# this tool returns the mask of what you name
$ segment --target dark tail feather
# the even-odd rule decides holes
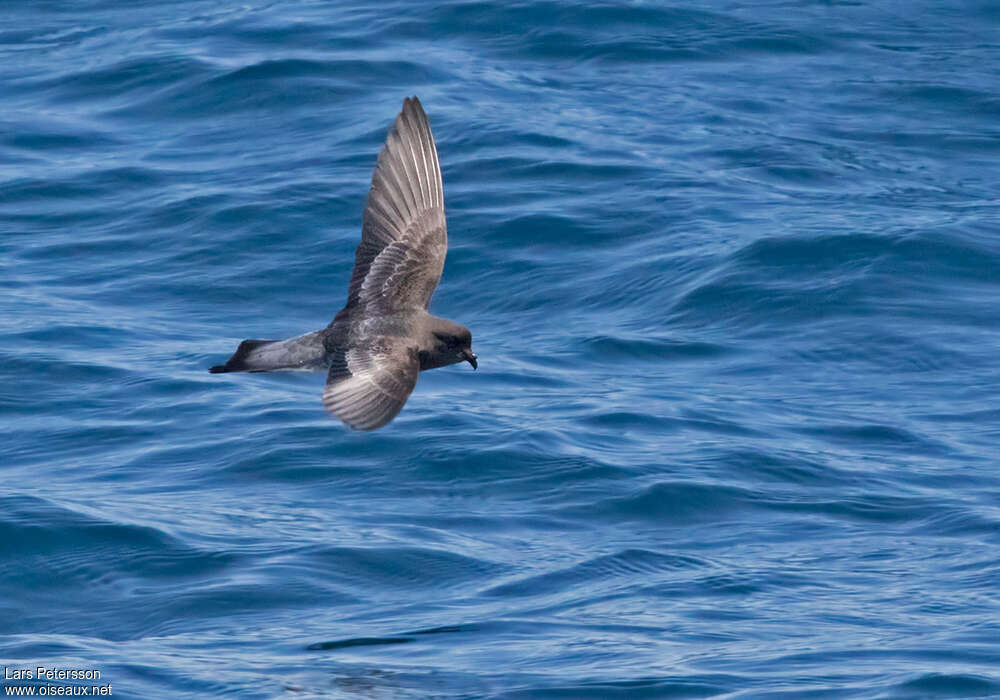
[[[254,371],[254,368],[248,365],[246,361],[250,353],[258,347],[280,341],[270,340],[244,340],[239,346],[236,351],[227,361],[224,365],[220,365],[214,366],[209,369],[210,373],[220,373],[246,371]]]

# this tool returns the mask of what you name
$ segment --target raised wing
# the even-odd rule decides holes
[[[366,338],[364,343],[334,354],[323,396],[323,404],[326,409],[354,429],[371,430],[384,426],[398,414],[415,386],[419,369],[418,351],[409,339],[380,336]]]
[[[401,112],[396,119],[375,167],[363,222],[362,240],[356,250],[355,263],[345,310],[361,306],[381,313],[426,308],[442,273],[447,249],[447,240],[441,171],[435,144],[426,115],[418,98],[405,98]]]

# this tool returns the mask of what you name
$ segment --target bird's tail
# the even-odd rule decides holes
[[[213,373],[242,372],[260,372],[278,370],[308,370],[327,369],[323,330],[284,340],[244,340],[225,364],[211,367],[209,371]]]
[[[272,363],[264,362],[264,353],[260,352],[260,348],[279,342],[272,340],[243,340],[234,354],[228,359],[224,365],[217,365],[210,368],[210,373],[238,372],[242,371],[253,372],[265,371],[279,368]]]

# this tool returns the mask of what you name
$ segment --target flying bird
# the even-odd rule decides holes
[[[445,263],[447,239],[441,170],[429,122],[418,98],[406,98],[377,161],[364,213],[361,241],[357,248],[346,304],[326,328],[285,340],[244,340],[225,364],[209,368],[212,373],[288,370],[326,370],[328,374],[322,398],[325,409],[355,430],[372,430],[388,424],[400,411],[416,384],[418,372],[466,361],[477,369],[477,356],[472,352],[470,331],[462,325],[431,315],[427,309]]]

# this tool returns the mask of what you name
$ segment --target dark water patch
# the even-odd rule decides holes
[[[21,495],[2,498],[5,515],[0,523],[4,535],[0,540],[6,558],[21,557],[20,569],[23,575],[37,576],[39,580],[49,580],[47,575],[38,573],[39,568],[51,567],[58,569],[64,568],[60,562],[78,561],[82,564],[92,557],[90,550],[101,550],[105,552],[98,570],[108,572],[173,576],[196,575],[226,567],[233,562],[227,555],[200,551],[185,545],[177,539],[151,527],[105,521],[55,504],[48,500]],[[109,561],[106,557],[111,550],[115,552]]]
[[[661,523],[673,522],[682,523],[716,519],[750,508],[758,499],[748,490],[720,484],[706,484],[691,482],[662,482],[634,491],[630,496],[609,498],[594,503],[585,508],[573,508],[562,511],[561,515],[619,520],[648,520]]]
[[[937,153],[941,148],[957,153],[970,153],[977,157],[982,154],[994,152],[1000,147],[995,130],[984,133],[965,134],[958,132],[912,128],[891,132],[872,130],[868,125],[860,125],[852,128],[826,127],[828,136],[847,142],[877,143],[881,149],[899,152]],[[930,186],[909,189],[917,194],[912,201],[925,206],[929,199],[938,199],[941,191],[938,187]],[[880,185],[877,201],[884,201],[886,194],[898,189],[898,183]]]
[[[472,631],[476,631],[480,627],[470,624],[465,625],[451,625],[424,629],[408,632],[405,634],[414,635],[427,635],[448,634]]]
[[[9,367],[44,372],[49,375],[49,381],[44,383],[43,391],[32,395],[37,399],[63,400],[78,394],[78,383],[88,381],[100,383],[124,381],[130,373],[123,362],[86,362],[76,361],[65,356],[68,348],[72,348],[74,343],[84,344],[97,338],[109,339],[124,332],[116,329],[96,328],[92,329],[73,329],[66,333],[66,346],[62,345],[63,339],[56,333],[50,333],[44,329],[31,333],[35,346],[26,348],[19,357],[9,357],[0,352],[0,361],[7,360]],[[38,383],[38,378],[30,374],[20,379],[19,383],[28,386]]]
[[[618,362],[628,360],[694,360],[713,359],[727,355],[732,349],[722,345],[703,342],[666,339],[650,339],[638,337],[593,336],[578,342],[586,357],[603,362]]]
[[[238,68],[213,79],[210,85],[215,86],[226,86],[234,84],[251,83],[261,80],[284,79],[317,75],[325,75],[330,72],[324,62],[304,59],[279,59],[275,60],[266,60]],[[359,66],[362,62],[356,62],[352,65]]]
[[[588,183],[595,184],[610,181],[619,181],[628,177],[634,177],[644,169],[633,163],[625,164],[561,161],[527,161],[520,166],[508,169],[510,175],[526,182],[537,181],[541,186],[557,191],[564,190],[568,191],[577,183]]]
[[[429,697],[444,698],[466,698],[473,689],[475,697],[488,698],[495,688],[509,687],[511,683],[502,681],[497,674],[478,675],[459,670],[438,671],[402,666],[393,663],[375,664],[354,661],[353,659],[367,651],[381,651],[377,648],[372,650],[356,649],[346,654],[343,661],[335,654],[332,661],[325,662],[322,672],[312,671],[306,676],[285,682],[284,689],[296,697],[329,697],[348,698],[364,697],[374,700],[418,700]],[[406,649],[387,649],[386,652],[393,655],[406,656]]]
[[[812,34],[806,35],[785,29],[760,27],[764,32],[719,44],[713,52],[723,55],[735,53],[758,54],[772,59],[790,55],[809,55],[825,53],[835,47],[832,38],[828,36],[823,37]]]
[[[911,668],[915,665],[923,669],[929,663],[935,664],[948,663],[956,658],[955,650],[947,647],[930,644],[926,646],[918,646],[907,644],[881,648],[864,647],[854,648],[847,648],[837,645],[824,654],[812,650],[784,655],[772,660],[797,669],[813,667],[822,667],[831,660],[838,663],[871,664],[884,669],[886,665],[894,661],[903,661],[903,668]],[[994,651],[987,646],[971,651],[967,658],[976,668],[981,664],[988,666],[995,664],[997,659]]]
[[[369,481],[366,466],[360,465],[332,464],[329,459],[330,449],[304,449],[271,450],[236,461],[227,470],[256,480],[285,482],[294,484],[315,483],[329,484],[340,483],[354,486],[361,482]],[[314,438],[304,438],[285,434],[291,445],[313,444]],[[293,426],[302,422],[302,410],[288,414],[286,423]],[[328,425],[307,431],[310,435],[319,430],[328,438],[331,432]],[[205,473],[205,480],[209,482],[219,478],[217,474]],[[228,450],[220,450],[219,458],[230,455]]]
[[[308,610],[317,598],[322,597],[330,605],[351,605],[360,602],[357,598],[330,585],[295,579],[286,580],[277,575],[273,577],[256,571],[247,575],[248,581],[237,573],[229,581],[224,577],[216,577],[210,585],[192,585],[172,592],[171,596],[149,600],[140,619],[142,634],[152,636],[166,636],[189,632],[193,629],[211,628],[213,619],[223,618],[236,614],[245,615],[251,620],[255,617],[267,618],[273,609]],[[182,620],[198,620],[194,624]]]
[[[453,159],[449,162],[442,163],[442,168],[446,168],[448,180],[460,183],[466,183],[477,180],[490,181],[497,181],[507,177],[507,173],[515,168],[529,168],[535,164],[532,158],[510,154],[506,152],[502,155],[485,155],[472,159]],[[463,197],[460,192],[456,198],[459,202],[463,202]],[[504,200],[509,201],[509,193]],[[531,200],[538,196],[530,196]]]
[[[890,84],[882,83],[878,85],[882,98],[889,103],[895,103],[899,108],[910,109],[918,109],[925,113],[944,112],[952,115],[963,111],[976,122],[989,115],[1000,116],[1000,102],[994,94],[967,86],[949,84],[909,81],[896,81]]]
[[[26,52],[41,49],[49,49],[61,46],[75,44],[85,39],[100,35],[107,31],[107,27],[93,26],[62,26],[57,22],[40,22],[32,26],[22,26],[7,28],[0,30],[0,45],[12,50],[26,50]]]
[[[485,560],[464,556],[451,552],[430,549],[382,547],[378,548],[312,547],[298,551],[295,559],[316,572],[322,571],[333,580],[343,581],[348,587],[357,587],[357,594],[365,594],[364,582],[376,577],[380,582],[380,588],[406,588],[416,594],[423,590],[439,590],[450,586],[463,585],[470,581],[493,575],[506,570],[505,566]]]
[[[11,435],[18,445],[8,453],[10,459],[29,466],[47,465],[52,471],[83,465],[89,469],[99,468],[119,458],[118,451],[131,452],[136,444],[155,438],[163,432],[154,423],[101,419],[108,412],[91,401],[80,401],[81,407],[75,407],[80,416],[73,422],[61,421],[51,424],[39,424],[36,415],[53,412],[53,406],[62,407],[73,405],[74,396],[63,397],[48,395],[45,402],[35,401],[11,413],[23,415],[25,420],[11,429]],[[92,455],[98,450],[103,457],[95,459]],[[29,385],[28,390],[35,388]]]
[[[408,643],[416,640],[412,637],[360,637],[334,641],[321,642],[310,644],[306,649],[312,651],[342,649],[363,646],[388,645]]]
[[[256,204],[240,203],[224,206],[216,200],[204,208],[205,227],[222,235],[229,233],[237,233],[244,237],[248,234],[256,238],[255,252],[258,256],[268,244],[273,246],[279,243],[273,239],[273,231],[268,231],[265,222],[271,218],[271,207],[264,203]],[[189,217],[193,211],[188,202],[180,204]]]
[[[500,239],[520,245],[527,244],[527,252],[539,258],[547,258],[548,253],[555,248],[586,248],[599,242],[595,237],[596,232],[578,219],[564,216],[540,215],[530,215],[511,219],[501,224],[493,233]]]
[[[500,584],[481,593],[487,596],[514,597],[541,596],[563,592],[583,585],[593,593],[601,587],[599,582],[613,582],[616,588],[626,585],[622,579],[641,580],[645,584],[658,578],[657,574],[667,574],[679,570],[706,567],[708,562],[693,557],[681,555],[669,555],[643,550],[627,550],[616,554],[604,556],[574,565],[564,570],[526,577]]]
[[[748,279],[739,274],[729,274],[700,285],[682,295],[669,311],[669,320],[684,327],[697,327],[726,325],[741,328],[756,328],[816,321],[845,316],[863,316],[873,314],[872,301],[865,292],[863,283],[850,277],[818,280],[812,288],[778,280]]]
[[[836,149],[824,144],[788,139],[776,144],[735,145],[715,146],[697,154],[698,158],[713,163],[727,175],[726,184],[737,191],[758,190],[757,197],[772,197],[778,192],[793,194],[798,198],[828,200],[831,191],[840,192],[845,198],[851,193],[866,192],[856,178],[857,157],[845,149]],[[794,217],[784,224],[797,228],[798,219]],[[716,216],[733,218],[734,212],[727,211]],[[780,224],[773,228],[785,228]]]
[[[5,184],[4,198],[5,204],[44,200],[78,200],[92,198],[103,190],[86,178],[71,178],[61,181],[55,179],[41,180],[23,179]]]
[[[685,422],[674,418],[667,418],[653,415],[649,413],[634,411],[612,411],[604,410],[598,413],[579,419],[579,424],[601,430],[614,431],[617,438],[621,438],[621,431],[632,430],[655,431],[658,435],[663,436],[680,430],[685,427]]]
[[[992,241],[984,245],[968,239],[964,240],[948,231],[918,231],[904,233],[894,239],[893,257],[882,261],[876,269],[889,274],[918,274],[935,278],[951,283],[962,280],[995,284],[1000,281],[1000,249]]]
[[[713,465],[724,465],[727,471],[732,470],[739,474],[747,485],[759,485],[761,480],[768,482],[799,485],[808,485],[812,488],[842,488],[846,486],[857,486],[864,476],[840,468],[830,459],[813,454],[776,451],[769,453],[745,449],[734,451],[728,451],[718,455],[712,455],[710,462]]]
[[[143,190],[154,188],[161,184],[160,173],[153,169],[134,166],[100,168],[95,171],[75,172],[43,181],[28,178],[17,180],[4,187],[3,205],[20,204],[27,202],[47,201],[49,207],[57,207],[59,202],[65,202],[67,206],[83,204],[84,210],[89,208],[106,196],[120,196],[124,191],[134,196]],[[76,243],[81,245],[85,242],[77,239]]]
[[[984,423],[991,424],[1000,423],[1000,408],[987,407],[983,408],[976,407],[968,410],[951,413],[937,413],[925,414],[918,416],[920,419],[938,423],[980,424]]]
[[[509,491],[544,499],[549,493],[549,488],[560,484],[571,489],[576,483],[588,483],[619,478],[623,473],[621,468],[590,455],[563,454],[560,447],[568,443],[567,437],[561,433],[540,430],[532,432],[520,431],[504,437],[499,435],[495,445],[485,445],[471,454],[455,451],[446,439],[422,450],[411,462],[413,474],[420,482],[462,484],[481,487],[485,485],[499,493]]]
[[[751,172],[762,182],[772,182],[777,185],[796,189],[811,188],[818,190],[824,190],[837,184],[840,174],[829,168],[819,167],[775,165],[752,168]]]
[[[740,572],[713,572],[713,573],[686,580],[650,586],[650,592],[669,599],[688,598],[739,597],[751,596],[760,593],[770,586],[768,580],[758,573]]]
[[[522,259],[509,260],[502,265],[488,268],[478,273],[477,277],[486,285],[503,284],[520,291],[515,295],[487,295],[477,286],[471,284],[469,289],[470,299],[475,302],[477,310],[490,314],[516,315],[521,314],[536,314],[555,301],[565,308],[572,300],[579,281],[568,276],[568,266],[553,264],[542,265],[538,262]],[[532,320],[532,324],[537,324],[538,320]]]
[[[708,565],[705,561],[687,555],[671,555],[643,550],[627,550],[611,555],[607,555],[576,564],[563,570],[524,577],[498,585],[483,592],[485,596],[518,597],[542,596],[566,591],[571,588],[582,586],[592,590],[599,588],[602,582],[613,581],[616,588],[625,585],[623,579],[641,580],[645,583],[656,579],[658,574],[667,574],[679,570],[704,567]]]
[[[133,607],[136,600],[149,599],[149,592],[158,585],[183,588],[205,578],[220,575],[236,562],[232,555],[196,549],[151,527],[108,522],[26,496],[13,496],[5,499],[5,515],[0,521],[0,547],[4,552],[4,589],[23,591],[17,598],[17,615],[8,619],[17,621],[16,633],[23,634],[32,630],[58,634],[95,634],[120,639],[132,637],[148,629],[147,606]],[[85,595],[90,602],[87,610],[60,615],[59,623],[53,623],[48,615],[74,608],[74,601]],[[108,619],[118,619],[124,610],[128,619],[109,624]]]
[[[425,64],[403,61],[378,61],[278,59],[262,61],[194,82],[190,81],[146,98],[131,101],[128,105],[114,109],[109,115],[122,119],[182,119],[187,120],[244,113],[257,114],[269,109],[289,110],[311,104],[342,100],[358,94],[361,88],[356,81],[394,81],[408,92],[418,86],[432,81],[441,74]]]
[[[79,643],[66,636],[54,635],[40,635],[36,637],[17,637],[11,634],[10,643],[4,645],[5,655],[11,659],[20,659],[46,657],[74,656],[87,649],[88,645]]]
[[[737,252],[732,259],[735,265],[756,269],[778,268],[792,274],[808,277],[832,270],[844,270],[846,266],[868,263],[891,252],[894,242],[892,237],[853,233],[804,239],[799,237],[766,238],[754,242]]]
[[[765,437],[768,433],[749,427],[746,423],[728,419],[711,412],[688,410],[682,416],[682,425],[710,433],[725,435],[752,437]]]
[[[740,685],[738,680],[708,675],[703,679],[694,679],[681,677],[640,679],[629,681],[614,682],[594,681],[587,683],[549,687],[538,687],[506,691],[489,697],[493,700],[600,700],[617,698],[642,700],[656,698],[699,698],[714,697],[725,694]]]
[[[832,323],[818,325],[800,334],[798,338],[787,346],[789,351],[802,361],[825,365],[830,372],[836,367],[847,373],[867,372],[875,369],[902,374],[914,374],[927,376],[944,371],[960,372],[968,366],[969,360],[958,348],[948,344],[946,338],[918,337],[897,334],[886,329],[884,324],[873,319],[849,324]]]
[[[55,158],[57,154],[84,153],[98,149],[110,150],[122,145],[120,140],[114,137],[111,132],[75,123],[68,123],[61,120],[40,119],[27,126],[19,122],[0,122],[0,148],[21,150],[38,158],[49,160]],[[6,203],[8,197],[4,196],[0,201],[0,205]]]
[[[897,496],[886,493],[868,494],[849,493],[838,499],[809,501],[802,499],[769,502],[769,508],[791,512],[807,512],[829,517],[890,524],[919,522],[939,508],[938,504],[916,496]]]
[[[528,514],[521,516],[512,515],[502,518],[491,517],[456,509],[452,512],[445,514],[409,514],[402,516],[391,513],[370,516],[362,518],[365,522],[380,521],[406,528],[408,532],[422,532],[424,540],[430,540],[437,534],[452,526],[459,526],[469,533],[507,533],[508,535],[527,534],[533,531],[555,533],[579,532],[588,529],[578,522],[545,515]]]
[[[184,236],[171,236],[173,243],[186,249],[191,242],[199,242],[206,237],[211,236],[211,240],[217,243],[225,243],[227,239],[226,232],[234,222],[225,214],[234,209],[238,209],[240,205],[233,203],[237,200],[232,193],[209,193],[195,192],[182,196],[170,197],[164,201],[152,202],[136,213],[136,225],[147,227],[150,231],[179,230]],[[236,222],[244,225],[243,232],[254,221],[245,217]],[[193,222],[198,224],[197,230],[189,231],[184,226]]]
[[[52,102],[75,104],[86,101],[92,101],[105,105],[110,101],[139,99],[146,95],[155,94],[172,86],[195,80],[210,74],[211,68],[203,62],[190,56],[168,55],[150,55],[117,61],[109,65],[88,68],[69,76],[61,75],[31,86],[32,92],[42,91]]]
[[[274,51],[283,48],[294,50],[303,46],[320,47],[329,42],[328,28],[320,22],[303,21],[300,16],[297,21],[288,21],[279,11],[262,13],[250,10],[244,13],[226,13],[215,16],[211,15],[159,28],[157,32],[158,36],[184,42],[198,41],[208,33],[225,36],[228,42],[250,46],[270,46]],[[368,42],[343,36],[338,42],[338,49],[350,46],[362,46]]]
[[[890,696],[933,698],[965,698],[995,696],[1000,693],[1000,683],[987,676],[957,673],[943,673],[931,672],[899,684],[890,690]]]
[[[635,6],[607,6],[584,9],[553,2],[503,8],[464,4],[452,5],[439,10],[438,22],[461,26],[497,51],[508,53],[516,46],[519,57],[559,61],[571,59],[636,65],[643,63],[718,60],[737,55],[753,54],[814,53],[827,46],[827,40],[816,35],[803,35],[794,31],[740,21],[734,15],[679,8],[655,8]],[[497,27],[516,26],[526,22],[535,30],[518,41],[504,31],[496,32]]]
[[[90,348],[95,345],[115,345],[131,334],[128,329],[111,327],[104,325],[91,325],[87,323],[76,324],[55,324],[47,327],[30,329],[20,333],[12,334],[18,340],[22,342],[36,343],[42,349],[49,348],[62,352],[68,347],[75,345],[81,345]],[[94,369],[115,373],[121,373],[117,368],[99,365],[95,365]]]
[[[890,450],[904,450],[908,453],[931,454],[941,454],[949,451],[947,446],[929,438],[914,434],[900,427],[876,424],[862,425],[842,425],[833,424],[798,428],[796,431],[807,435],[811,435],[833,444],[841,444],[856,445],[860,443],[866,444],[871,448],[878,448]]]

